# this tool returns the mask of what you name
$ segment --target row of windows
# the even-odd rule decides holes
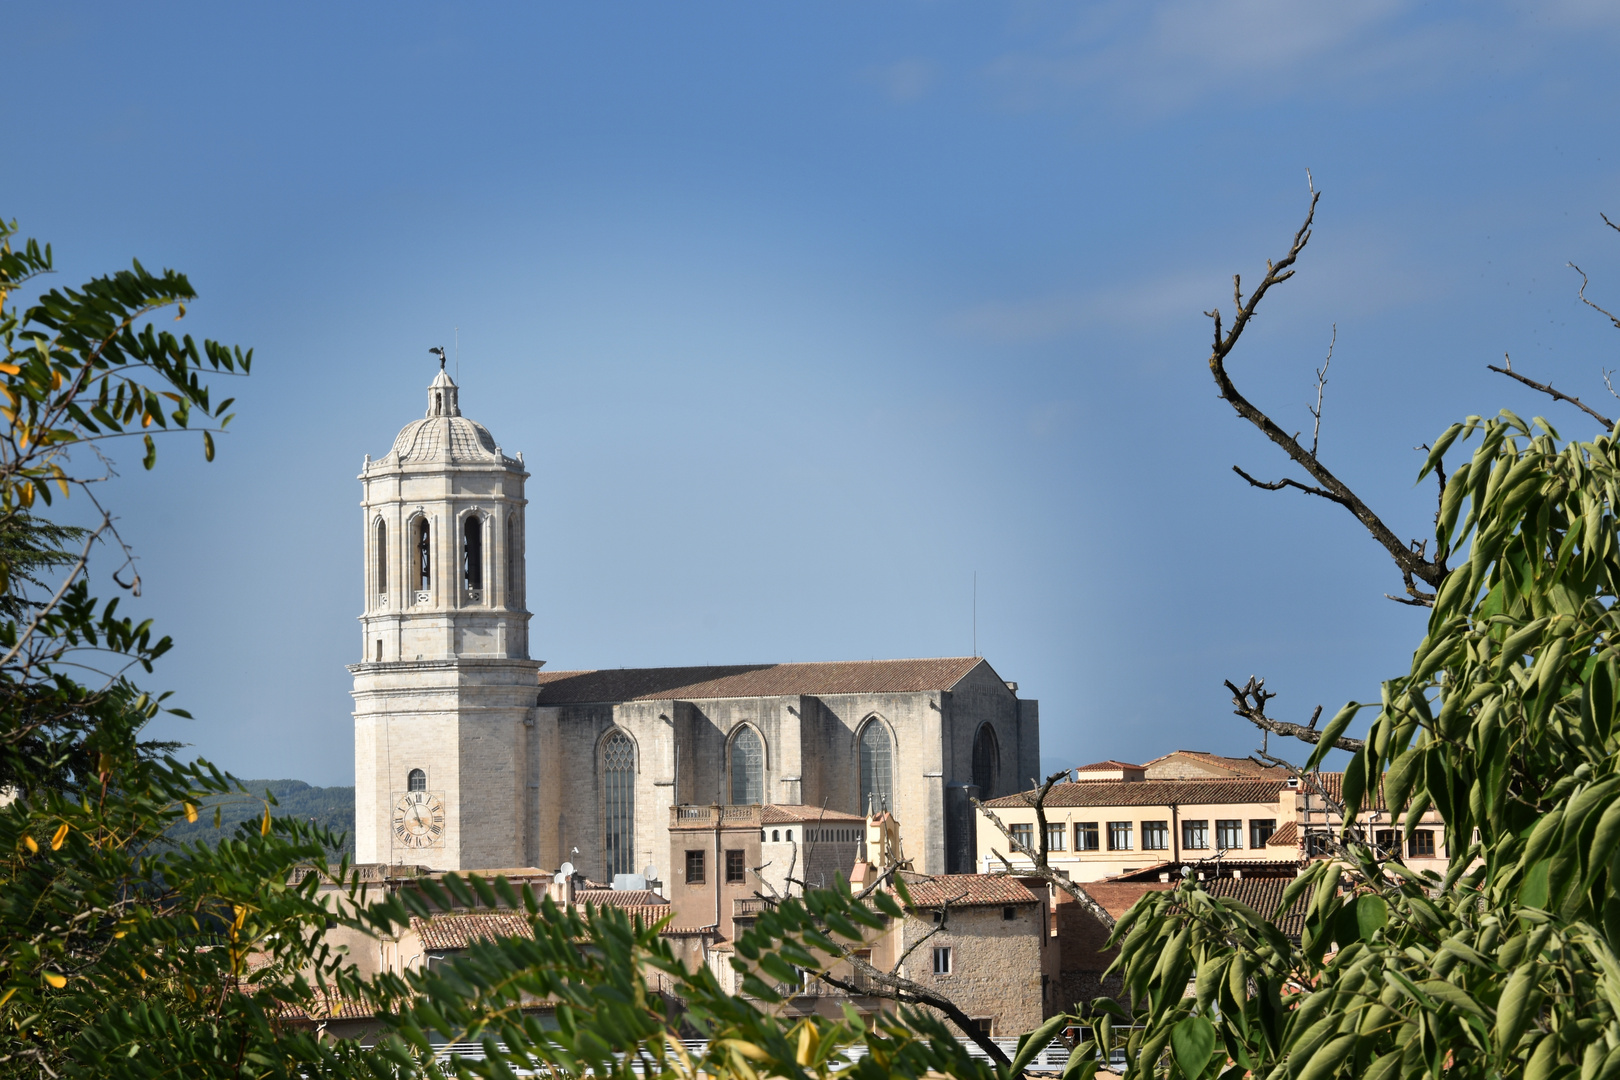
[[[685,851],[685,883],[689,885],[705,884],[707,869],[706,859],[707,851],[700,849],[693,849]],[[738,849],[724,850],[724,883],[729,884],[742,884],[746,882],[745,852]]]
[[[1075,822],[1071,827],[1061,823],[1049,823],[1047,827],[1047,850],[1054,853],[1069,850],[1071,837],[1073,850],[1078,852],[1099,851],[1104,837],[1109,851],[1134,851],[1135,822],[1127,821],[1106,821],[1106,832],[1100,831],[1098,822]],[[1216,819],[1212,838],[1209,819],[1186,819],[1181,822],[1181,848],[1187,850],[1209,850],[1212,846],[1222,851],[1244,848],[1244,821],[1240,819]],[[1164,820],[1145,820],[1140,822],[1141,850],[1170,850],[1170,823]],[[1276,819],[1250,819],[1248,823],[1248,847],[1263,848],[1275,831]],[[1015,840],[1030,849],[1034,848],[1034,823],[1015,823],[1010,828]]]
[[[1375,830],[1373,837],[1375,846],[1390,854],[1399,853],[1404,846],[1407,857],[1416,858],[1434,858],[1437,854],[1435,831],[1426,829],[1414,830],[1403,838],[1401,830],[1396,829]],[[1330,837],[1314,831],[1306,834],[1307,853],[1314,855],[1330,853],[1334,848]]]
[[[410,590],[425,591],[432,589],[432,527],[425,517],[413,517],[409,525],[409,569],[404,582]],[[463,587],[469,590],[481,590],[484,586],[484,547],[487,517],[475,514],[465,518],[462,526],[461,559],[461,576]],[[387,593],[389,577],[388,525],[379,519],[375,524],[374,553],[375,592]],[[520,559],[516,517],[509,517],[506,524],[507,540],[508,582],[517,582]]]

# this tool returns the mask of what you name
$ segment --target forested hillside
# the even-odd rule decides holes
[[[168,835],[177,842],[203,841],[211,844],[232,831],[240,822],[261,820],[264,809],[266,790],[277,800],[270,808],[272,817],[290,817],[308,821],[346,836],[346,846],[340,854],[354,852],[354,787],[315,787],[301,781],[286,779],[275,780],[255,779],[242,782],[248,793],[221,796],[198,805],[198,816],[195,824],[180,820],[168,830]],[[214,827],[214,813],[216,806],[221,814],[219,828]]]

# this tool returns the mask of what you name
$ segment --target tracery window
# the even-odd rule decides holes
[[[463,527],[463,576],[465,588],[469,590],[481,590],[483,586],[483,521],[479,515],[474,514],[465,519]]]
[[[413,769],[408,773],[407,782],[407,790],[411,792],[422,791],[426,791],[427,783],[425,772],[420,769]]]
[[[604,843],[607,875],[634,873],[634,789],[635,761],[634,744],[628,735],[616,730],[603,740],[601,748],[604,800]]]
[[[860,800],[858,813],[869,815],[893,809],[893,793],[892,789],[893,759],[891,740],[885,726],[878,720],[870,719],[862,730],[859,740]]]
[[[763,804],[763,781],[764,749],[759,735],[753,728],[744,726],[733,739],[730,752],[731,794],[730,803],[737,805]]]
[[[987,800],[996,796],[995,781],[999,768],[999,752],[993,728],[988,724],[984,724],[980,728],[975,739],[972,755],[972,782],[979,790],[979,799]]]

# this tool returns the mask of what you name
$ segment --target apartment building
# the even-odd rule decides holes
[[[1281,826],[1296,823],[1298,789],[1288,777],[1232,776],[1198,779],[1150,779],[1144,766],[1109,760],[1077,769],[1075,781],[1053,787],[1045,802],[1048,863],[1081,883],[1139,871],[1150,866],[1211,860],[1273,862],[1298,860],[1297,840],[1274,843]],[[1036,848],[1037,817],[1028,792],[991,800],[984,805],[1025,845]],[[976,826],[980,873],[1003,870],[1003,854],[1015,868],[1029,865],[1029,859],[1012,855],[1005,835],[983,811]]]

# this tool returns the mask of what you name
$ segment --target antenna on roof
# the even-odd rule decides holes
[[[979,654],[977,645],[976,624],[976,569],[973,573],[972,602],[973,647],[973,656],[978,658]]]

